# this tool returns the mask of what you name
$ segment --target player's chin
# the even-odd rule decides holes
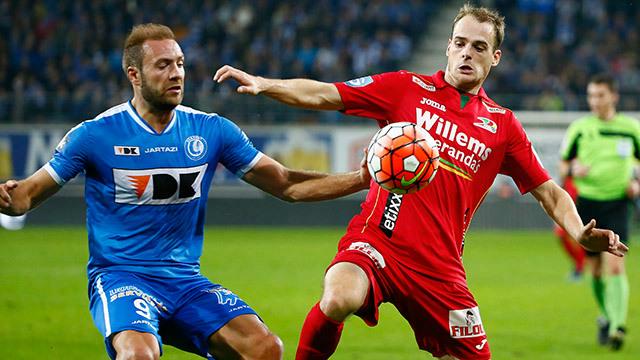
[[[181,92],[180,94],[176,94],[172,95],[170,94],[164,97],[164,98],[166,105],[175,107],[179,105],[180,105],[183,99],[183,95]]]

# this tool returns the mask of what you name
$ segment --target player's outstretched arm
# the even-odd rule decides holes
[[[307,79],[270,79],[252,75],[228,65],[224,65],[216,71],[213,80],[219,83],[229,79],[235,79],[240,85],[237,89],[237,93],[256,95],[262,94],[289,105],[314,110],[341,110],[344,108],[341,97],[335,85],[318,81]]]
[[[49,174],[44,169],[40,169],[28,178],[22,181],[10,180],[4,183],[0,184],[0,212],[5,214],[14,216],[21,215],[34,208],[58,191],[60,187]]]
[[[576,240],[587,250],[595,252],[606,251],[617,256],[624,256],[628,249],[624,244],[620,242],[619,236],[610,230],[595,228],[596,222],[592,219],[588,224],[584,225],[571,198],[566,191],[557,185],[553,180],[549,180],[531,191],[532,195],[536,198],[547,213],[556,223],[566,230],[569,235]]]
[[[369,187],[370,177],[365,165],[362,162],[360,170],[342,174],[329,174],[307,171],[303,171],[288,169],[278,162],[265,155],[258,162],[253,168],[244,175],[243,179],[247,182],[276,197],[289,202],[307,202],[333,199],[354,193]]]

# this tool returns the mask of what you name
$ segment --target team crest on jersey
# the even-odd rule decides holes
[[[452,338],[467,338],[484,336],[485,333],[480,315],[479,309],[476,305],[476,307],[458,310],[449,310],[449,320],[450,334]]]
[[[497,132],[497,125],[493,120],[483,117],[476,118],[480,121],[473,123],[473,125],[479,127],[488,131],[494,134]]]
[[[423,80],[414,75],[412,78],[412,81],[421,87],[431,92],[435,92],[436,91],[436,87],[435,86],[430,84],[426,84]]]
[[[193,161],[197,161],[201,159],[206,155],[207,149],[207,143],[203,137],[196,135],[194,135],[187,138],[184,143],[185,151],[186,155]]]
[[[350,80],[344,83],[347,85],[351,87],[363,87],[373,83],[374,79],[370,76],[367,76],[359,78]]]
[[[201,197],[201,185],[208,163],[200,166],[187,168],[162,168],[138,170],[113,169],[115,192],[115,202],[123,204],[146,205],[160,205],[186,203]]]

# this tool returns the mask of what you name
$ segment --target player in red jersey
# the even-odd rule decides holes
[[[371,326],[378,322],[378,306],[383,302],[391,302],[410,323],[419,347],[440,358],[487,359],[491,356],[478,306],[467,286],[462,260],[465,233],[472,217],[499,172],[511,176],[522,193],[531,192],[548,214],[584,247],[593,251],[607,251],[622,257],[627,249],[610,230],[596,229],[594,220],[584,226],[570,197],[552,181],[540,163],[522,127],[511,111],[494,103],[481,87],[491,68],[499,64],[504,30],[504,19],[492,10],[465,5],[454,20],[451,37],[446,50],[448,60],[447,69],[430,76],[403,71],[374,75],[342,83],[330,84],[304,79],[277,80],[253,76],[229,66],[222,66],[213,78],[219,82],[232,78],[239,82],[238,93],[263,94],[290,105],[311,109],[340,110],[348,114],[373,118],[382,126],[390,122],[411,121],[427,129],[439,145],[441,169],[431,184],[419,192],[403,196],[387,192],[373,182],[360,213],[353,218],[339,244],[339,250],[325,275],[323,293],[320,302],[311,309],[304,323],[295,359],[328,359],[336,349],[345,319],[354,313]]]

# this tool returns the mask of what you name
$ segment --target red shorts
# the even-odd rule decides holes
[[[435,357],[450,355],[462,360],[470,359],[477,360],[492,358],[477,304],[466,284],[437,281],[403,266],[390,256],[384,256],[364,240],[347,242],[343,239],[340,247],[345,250],[339,251],[329,267],[340,262],[347,262],[355,264],[364,270],[371,283],[369,292],[363,306],[356,314],[370,326],[375,326],[378,322],[378,306],[385,301],[394,304],[413,329],[417,343],[420,349],[428,351]]]

